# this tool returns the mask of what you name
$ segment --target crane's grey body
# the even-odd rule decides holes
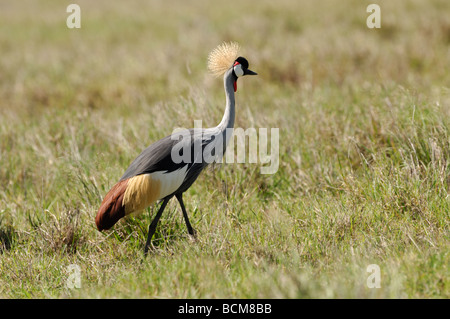
[[[177,190],[163,199],[163,202],[157,214],[149,227],[149,231],[145,248],[145,254],[148,251],[152,237],[156,229],[156,226],[169,200],[175,195],[180,204],[189,234],[193,236],[195,233],[189,221],[182,197],[182,195],[195,181],[203,170],[209,163],[203,157],[203,153],[206,147],[212,143],[221,143],[215,147],[220,150],[219,154],[214,154],[216,158],[223,156],[233,128],[235,120],[235,101],[234,90],[237,77],[231,67],[224,75],[224,87],[226,95],[226,107],[224,115],[219,125],[213,128],[203,129],[193,129],[189,130],[191,155],[189,163],[176,163],[172,157],[172,150],[174,146],[178,141],[170,135],[151,145],[142,152],[130,166],[122,177],[124,179],[132,177],[139,174],[149,173],[162,170],[168,172],[179,170],[185,165],[189,165],[182,184]],[[196,143],[200,143],[201,147],[195,147]],[[195,160],[200,157],[201,161]]]
[[[148,147],[132,162],[119,181],[105,196],[96,216],[96,223],[99,231],[112,227],[118,220],[126,215],[145,208],[158,200],[162,200],[162,204],[150,225],[147,240],[144,251],[147,253],[158,222],[169,200],[175,196],[180,204],[189,234],[194,235],[194,230],[191,225],[184,204],[182,195],[195,181],[208,164],[221,159],[225,153],[226,148],[233,131],[235,120],[235,95],[237,78],[244,75],[256,75],[256,73],[248,69],[248,61],[242,57],[235,59],[232,65],[228,66],[230,62],[227,56],[233,54],[235,47],[234,45],[222,47],[217,51],[213,51],[213,57],[211,61],[216,62],[212,70],[219,70],[226,69],[223,79],[226,98],[226,108],[222,119],[218,126],[211,128],[185,130],[183,134],[176,132],[154,143]]]
[[[235,120],[235,102],[233,82],[237,79],[231,68],[224,76],[224,84],[226,95],[226,109],[222,120],[218,126],[212,128],[202,129],[191,129],[188,131],[190,135],[189,142],[191,144],[184,147],[190,147],[190,158],[186,161],[178,162],[174,161],[172,154],[172,149],[179,141],[176,134],[167,136],[146,148],[130,165],[120,180],[124,180],[139,175],[152,173],[158,171],[168,173],[177,171],[187,165],[188,167],[182,184],[176,191],[166,196],[167,198],[184,192],[190,187],[210,161],[205,160],[204,153],[206,147],[218,150],[217,154],[212,153],[216,159],[221,158],[225,152],[227,144],[231,135]],[[202,147],[195,147],[196,143]]]

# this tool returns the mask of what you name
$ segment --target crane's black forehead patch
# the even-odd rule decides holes
[[[242,66],[243,70],[244,70],[248,69],[249,65],[248,60],[243,57],[239,56],[241,57],[238,57],[235,61],[239,62]]]

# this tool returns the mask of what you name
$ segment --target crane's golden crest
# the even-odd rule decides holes
[[[239,54],[240,47],[238,43],[234,42],[224,42],[213,50],[209,55],[208,60],[208,68],[214,76],[218,77],[224,74],[229,68],[233,66],[233,62],[238,58]]]

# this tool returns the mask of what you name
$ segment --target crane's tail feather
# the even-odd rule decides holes
[[[138,175],[131,178],[120,181],[112,187],[105,197],[98,211],[95,221],[99,231],[110,229],[117,221],[126,215],[144,209],[160,198],[161,192],[161,181],[152,178],[150,174],[144,174],[142,175]]]
[[[98,230],[100,231],[111,228],[119,219],[125,216],[125,208],[123,200],[128,183],[128,179],[121,181],[114,185],[104,198],[97,213],[95,220]]]

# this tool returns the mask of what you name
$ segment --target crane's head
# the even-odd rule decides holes
[[[257,75],[257,73],[248,69],[249,65],[248,61],[243,57],[239,56],[239,45],[234,42],[227,43],[225,42],[220,45],[209,54],[208,61],[208,67],[211,72],[217,77],[222,75],[230,70],[234,78],[234,91],[238,90],[237,89],[237,82],[236,84],[238,78],[247,75]]]
[[[238,57],[235,61],[233,65],[233,72],[236,77],[235,81],[234,82],[234,90],[236,93],[237,87],[237,79],[242,76],[249,75],[257,75],[257,73],[249,69],[248,68],[249,64],[247,60],[243,57]]]

